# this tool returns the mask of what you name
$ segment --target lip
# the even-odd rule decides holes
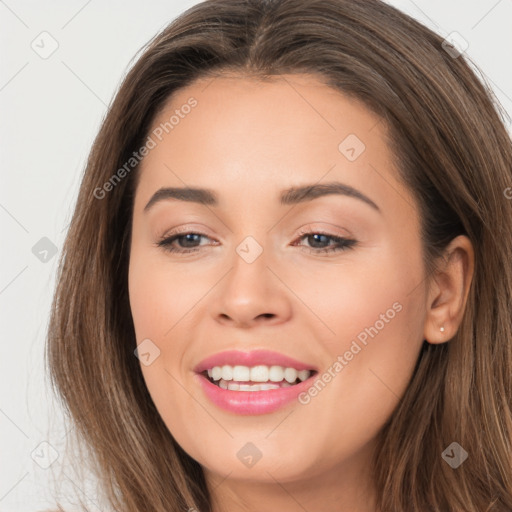
[[[236,350],[231,350],[215,354],[204,359],[194,368],[195,376],[207,397],[217,406],[227,411],[242,415],[254,415],[271,413],[296,400],[299,394],[307,390],[311,385],[313,380],[318,373],[318,369],[314,366],[276,352],[265,350],[254,350],[247,352]],[[259,365],[290,367],[299,370],[312,370],[313,372],[308,379],[297,384],[283,388],[260,391],[243,391],[225,390],[214,384],[202,373],[214,367],[224,365],[234,366],[239,365],[251,367]]]
[[[316,367],[302,362],[288,356],[273,351],[265,350],[253,350],[248,352],[236,350],[231,350],[218,353],[208,357],[201,361],[194,369],[197,374],[217,366],[229,365],[231,366],[240,365],[250,367],[260,365],[265,365],[270,366],[275,365],[294,368],[297,370],[313,370],[318,371]]]
[[[225,390],[214,384],[206,377],[203,374],[199,373],[193,376],[198,379],[201,386],[206,396],[217,406],[227,411],[242,415],[257,415],[271,413],[289,404],[295,400],[298,402],[298,395],[305,391],[311,386],[313,381],[316,377],[317,373],[313,374],[306,380],[292,386],[283,388],[261,391],[245,391]]]

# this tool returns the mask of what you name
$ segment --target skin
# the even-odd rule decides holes
[[[307,75],[285,75],[264,83],[243,76],[224,76],[196,82],[177,92],[154,122],[155,129],[193,96],[199,103],[144,158],[135,197],[129,272],[129,295],[138,344],[148,337],[161,351],[151,365],[141,367],[149,392],[167,427],[183,449],[203,466],[217,512],[268,511],[375,512],[374,491],[369,475],[376,436],[405,392],[424,338],[431,343],[448,342],[460,325],[473,271],[473,251],[469,240],[461,235],[451,242],[438,274],[432,277],[430,290],[422,261],[418,211],[413,195],[400,182],[385,140],[385,124],[362,105]],[[295,401],[274,413],[244,416],[222,410],[209,401],[198,384],[192,368],[207,356],[229,349],[271,349],[327,371],[367,327],[373,326],[396,302],[402,307],[306,406]],[[294,206],[278,204],[279,191],[292,186],[337,181],[354,187],[377,203],[380,212],[352,196],[328,195]],[[143,208],[160,187],[203,186],[219,193],[219,207],[170,199],[156,203],[145,213]],[[174,240],[174,248],[199,248],[196,252],[182,255],[165,251],[157,242],[178,228],[205,236]],[[336,246],[336,240],[299,235],[301,230],[357,239],[355,248],[321,254],[317,249]],[[264,251],[253,263],[247,263],[235,250],[248,235],[254,238]],[[337,147],[350,134],[355,134],[367,148],[352,162]],[[237,452],[250,441],[263,455],[250,469],[237,458]]]

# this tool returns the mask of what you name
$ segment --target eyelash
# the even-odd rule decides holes
[[[327,237],[336,242],[335,247],[325,248],[310,248],[307,252],[314,253],[335,253],[349,249],[353,249],[357,244],[356,240],[343,237],[339,237],[320,231],[300,231],[298,239],[301,239],[307,236],[320,235]],[[180,233],[172,234],[169,236],[165,236],[157,242],[157,246],[162,248],[166,251],[171,253],[186,254],[197,252],[199,247],[184,249],[179,249],[172,247],[172,243],[176,240],[187,235],[196,235],[208,238],[207,236],[201,233],[186,231]]]

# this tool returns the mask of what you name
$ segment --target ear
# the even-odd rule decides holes
[[[474,270],[474,253],[472,244],[468,237],[463,234],[453,239],[445,250],[431,279],[431,284],[427,296],[427,308],[424,329],[424,339],[433,344],[443,343],[449,340],[455,335],[462,320]],[[443,326],[445,331],[440,331]]]

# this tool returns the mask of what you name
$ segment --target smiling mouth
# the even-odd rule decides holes
[[[202,375],[213,384],[225,390],[238,391],[266,391],[294,386],[312,378],[318,373],[316,370],[304,370],[298,371],[292,368],[286,368],[275,366],[269,368],[261,366],[252,368],[242,367],[217,367],[201,372]]]

